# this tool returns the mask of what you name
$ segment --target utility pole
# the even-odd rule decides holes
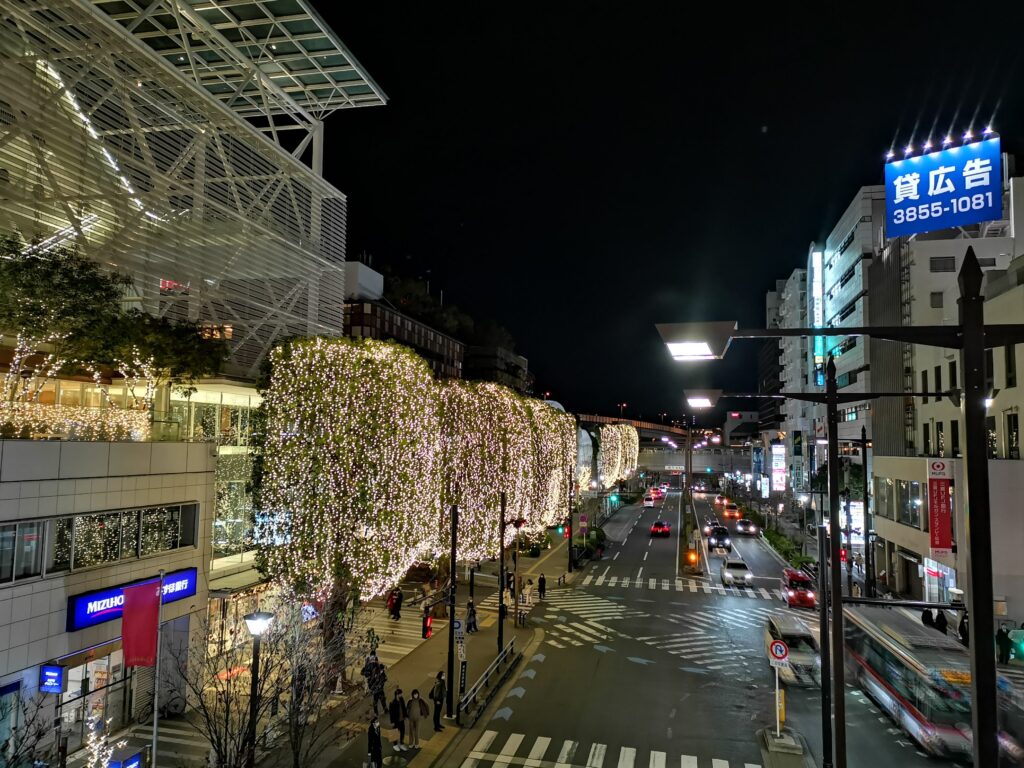
[[[865,552],[865,576],[867,596],[872,598],[876,596],[875,577],[875,549],[872,534],[873,529],[869,504],[868,463],[868,443],[866,429],[862,425],[860,443],[862,460],[864,484],[863,491]]]
[[[456,564],[459,508],[457,504],[452,504],[450,512],[451,522],[451,538],[449,592],[448,600],[449,608],[449,623],[447,661],[447,688],[446,705],[447,717],[452,718],[454,711],[454,673],[455,651],[455,633],[454,624],[456,617],[456,590],[457,568]],[[458,483],[455,483],[455,499],[458,500]]]
[[[839,471],[837,385],[834,358],[829,356],[826,368],[826,403],[828,438],[828,475],[830,506],[829,536],[831,561],[830,576],[830,590],[832,606],[831,644],[832,660],[832,685],[834,741],[834,768],[846,768],[845,670],[844,665],[843,640],[841,550],[841,530],[839,526]]]
[[[499,531],[500,543],[499,566],[499,617],[497,635],[497,653],[501,653],[504,647],[504,620],[506,612],[504,601],[504,593],[506,584],[505,553],[506,503],[506,491],[501,491],[500,496],[500,512]]]
[[[821,716],[823,768],[833,768],[832,753],[833,753],[830,685],[831,679],[831,660],[828,652],[830,647],[828,616],[828,545],[829,537],[823,520],[817,529],[818,557],[818,594],[820,635],[821,686]]]

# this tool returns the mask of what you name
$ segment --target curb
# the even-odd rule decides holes
[[[790,563],[783,558],[774,548],[766,537],[763,536],[763,530],[759,538],[760,540],[765,546],[768,551],[783,567],[788,568],[792,567]]]

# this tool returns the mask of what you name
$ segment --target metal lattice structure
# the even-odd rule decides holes
[[[314,89],[305,94],[259,66],[246,83],[236,82],[236,100],[217,95],[210,72],[231,83],[225,67],[213,64],[201,71],[197,61],[205,51],[193,50],[181,68],[150,47],[156,37],[136,38],[159,11],[186,18],[229,8],[281,5],[257,2],[154,2],[141,9],[131,3],[79,0],[5,0],[0,9],[0,230],[19,232],[35,252],[66,244],[133,277],[139,305],[154,314],[200,321],[231,340],[227,374],[252,378],[275,339],[290,335],[342,333],[346,197],[245,119],[262,120],[266,129],[296,105],[317,120],[362,95],[339,86],[335,95]],[[280,92],[277,102],[263,101],[260,113],[250,82],[259,92],[272,84]],[[199,38],[192,31],[181,38],[183,48]],[[132,27],[129,11],[144,19]]]

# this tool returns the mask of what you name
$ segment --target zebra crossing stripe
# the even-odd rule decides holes
[[[619,759],[617,764],[618,768],[634,768],[635,765],[636,749],[629,747],[622,747],[620,750]]]
[[[587,764],[587,768],[602,768],[607,748],[606,745],[598,743],[594,743],[591,748]]]
[[[648,588],[652,589],[656,589],[656,586],[657,580],[653,578],[649,578],[648,581]]]
[[[663,591],[668,590],[670,589],[670,585],[668,579],[663,579],[662,581],[662,585],[661,587]]]
[[[538,737],[534,745],[529,754],[528,759],[539,761],[545,753],[550,743],[551,739],[548,737]]]
[[[488,748],[497,735],[497,731],[485,730],[471,751],[469,756],[463,762],[461,768],[475,768],[479,763],[479,758],[483,758]]]
[[[582,586],[588,586],[594,579],[593,575],[591,574],[592,575],[588,575],[583,579]]]
[[[759,591],[763,599],[768,600],[772,599],[771,595],[765,588],[761,587]]]
[[[664,752],[656,751],[652,751],[650,755],[649,768],[665,768],[666,762],[666,755]]]
[[[513,733],[508,738],[498,757],[493,764],[494,768],[500,766],[509,765],[524,738],[524,734]]]
[[[613,576],[609,578],[608,586],[612,587],[617,586],[618,581],[618,577],[617,576]]]
[[[729,768],[728,761],[723,760],[719,759],[712,759],[712,768]]]
[[[577,741],[565,740],[559,754],[557,762],[553,768],[571,768],[571,762],[574,757],[579,745]]]
[[[681,757],[681,768],[698,768],[697,756],[683,755]]]

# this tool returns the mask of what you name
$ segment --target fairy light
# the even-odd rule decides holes
[[[611,424],[601,426],[599,435],[600,445],[598,456],[599,475],[605,489],[610,488],[621,479],[628,478],[637,467],[639,447],[639,437],[636,428],[626,424]]]
[[[526,532],[539,532],[565,515],[567,485],[575,470],[577,449],[575,418],[540,401],[524,398],[497,383],[436,382],[424,361],[402,345],[369,339],[310,339],[275,349],[270,356],[274,372],[264,401],[267,417],[262,506],[255,531],[270,572],[295,592],[326,594],[340,578],[367,600],[391,588],[417,560],[436,558],[449,550],[450,508],[457,503],[460,513],[458,558],[477,559],[494,556],[499,551],[500,493],[507,493],[507,517],[526,519]]]

